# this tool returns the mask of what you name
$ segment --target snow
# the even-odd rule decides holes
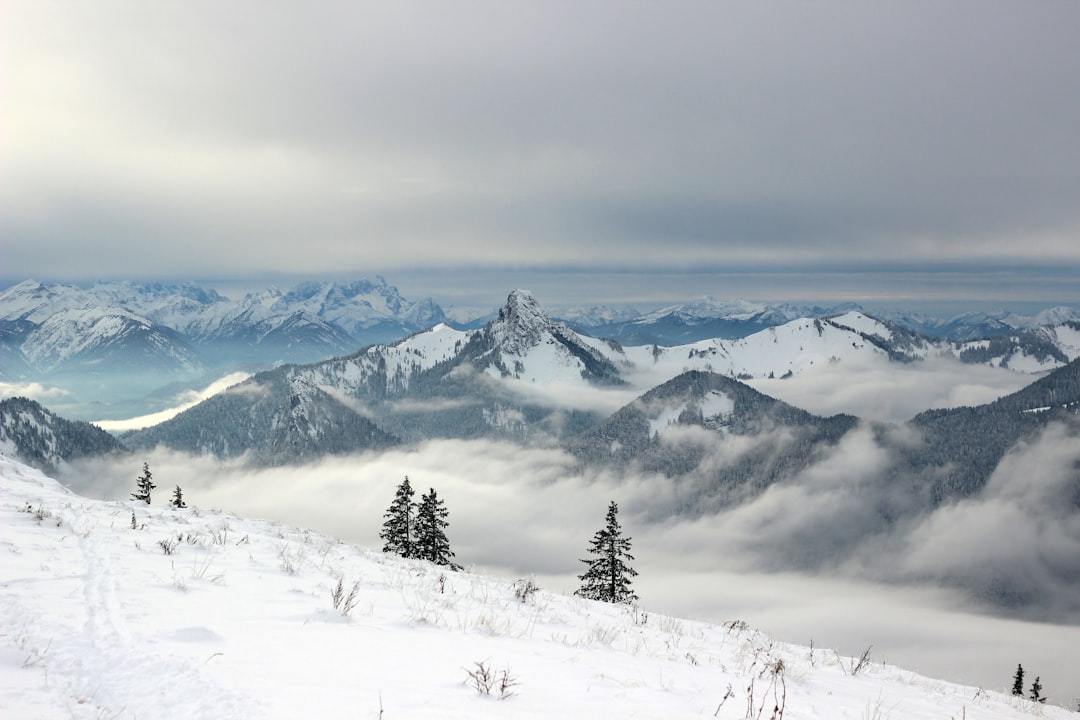
[[[830,650],[782,644],[740,623],[713,625],[539,591],[520,602],[509,579],[453,572],[349,545],[311,531],[204,510],[87,499],[71,493],[38,472],[0,456],[0,553],[0,713],[5,719],[96,718],[493,718],[500,717],[769,718],[777,705],[788,720],[812,718],[1073,718],[1073,713],[987,690],[939,681],[874,661],[853,675],[854,658],[840,658]],[[483,667],[514,682],[506,696],[479,693],[469,675]],[[348,614],[332,608],[331,593],[340,580],[345,592],[357,585],[356,605]]]
[[[852,311],[842,315],[830,318],[830,322],[854,330],[859,333],[869,336],[877,336],[890,341],[893,335],[889,328],[882,323],[859,312]]]
[[[701,409],[703,418],[707,421],[721,419],[729,416],[734,413],[735,406],[734,401],[731,397],[721,391],[711,391],[706,394],[701,403]]]
[[[686,403],[676,407],[664,407],[655,418],[649,419],[649,435],[653,436],[657,434],[662,434],[664,430],[673,424],[677,424],[679,417],[686,408]]]

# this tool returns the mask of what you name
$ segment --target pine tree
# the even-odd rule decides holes
[[[383,552],[392,552],[406,558],[415,557],[415,524],[414,513],[416,505],[413,501],[414,491],[407,476],[398,487],[393,501],[384,516],[385,520],[379,537],[384,540]]]
[[[137,478],[137,492],[131,495],[132,500],[138,501],[142,501],[149,505],[151,501],[151,491],[157,487],[152,482],[152,475],[148,468],[148,464],[144,462],[143,471],[141,476]]]
[[[1042,689],[1039,676],[1037,676],[1034,681],[1030,690],[1030,699],[1036,702],[1043,703],[1047,699],[1041,695]]]
[[[454,572],[463,568],[451,560],[455,555],[450,549],[449,542],[444,530],[449,524],[447,520],[448,512],[442,500],[438,499],[435,489],[431,488],[428,494],[423,495],[417,510],[416,525],[416,552],[415,557],[430,561],[437,565],[448,566]]]
[[[618,506],[613,500],[607,511],[605,528],[596,532],[589,550],[594,558],[580,560],[589,567],[579,578],[583,584],[574,594],[585,598],[615,603],[631,604],[640,598],[631,590],[631,578],[639,574],[625,563],[635,558],[629,553],[632,538],[623,537],[617,518]]]
[[[1017,669],[1014,675],[1013,684],[1011,694],[1015,696],[1023,696],[1023,682],[1025,674],[1022,665],[1018,665]]]
[[[178,484],[174,491],[173,497],[170,503],[173,508],[178,509],[182,509],[187,507],[186,503],[183,499],[181,488]]]

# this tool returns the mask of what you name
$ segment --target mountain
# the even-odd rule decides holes
[[[738,299],[724,301],[706,297],[696,302],[673,305],[633,317],[625,310],[601,308],[564,312],[564,319],[578,331],[597,337],[611,338],[625,345],[655,344],[664,346],[681,345],[714,338],[737,339],[802,318],[830,318],[852,312],[877,317],[896,332],[920,336],[929,341],[952,341],[956,344],[988,339],[1003,335],[1019,335],[1045,328],[1080,322],[1080,310],[1064,306],[1046,309],[1034,315],[1027,316],[1002,310],[989,312],[971,312],[943,318],[903,311],[870,313],[851,303],[827,308],[779,304],[759,303]]]
[[[381,277],[349,283],[303,283],[285,291],[270,289],[233,301],[212,290],[189,283],[170,284],[123,282],[98,282],[85,289],[76,286],[25,281],[0,292],[0,327],[5,355],[20,363],[26,374],[45,377],[60,370],[81,370],[91,363],[104,372],[135,369],[184,372],[261,360],[264,367],[283,362],[306,362],[354,351],[365,344],[393,341],[446,320],[440,308],[431,298],[411,303]]]
[[[886,318],[926,337],[958,341],[981,340],[1051,326],[1080,322],[1080,309],[1060,306],[1041,311],[1031,317],[1003,310],[984,312],[967,312],[945,318],[938,318],[916,313],[902,312],[885,313]]]
[[[159,426],[125,436],[135,448],[161,443],[182,450],[232,456],[249,451],[281,458],[269,436],[273,427],[284,427],[290,388],[299,383],[322,393],[309,397],[312,417],[341,421],[351,412],[389,435],[410,442],[434,438],[501,438],[524,442],[558,442],[595,426],[621,404],[610,391],[642,393],[691,370],[743,379],[792,376],[820,366],[870,359],[880,362],[915,362],[935,354],[952,355],[962,352],[950,344],[928,341],[900,327],[853,311],[825,319],[800,319],[736,340],[713,339],[676,347],[646,346],[628,347],[582,335],[553,319],[530,292],[516,289],[496,317],[481,330],[461,331],[442,324],[389,345],[373,345],[351,355],[305,365],[289,365],[254,377],[228,398],[214,398]],[[229,428],[220,440],[207,436],[221,419],[236,414],[257,418],[250,433],[235,438]],[[318,437],[330,438],[341,430],[323,426]],[[308,451],[317,454],[318,441]]]
[[[512,292],[498,318],[479,331],[462,332],[441,324],[389,346],[370,346],[353,355],[307,365],[287,366],[255,376],[226,395],[214,397],[160,425],[124,436],[132,447],[151,447],[159,443],[178,449],[228,456],[251,452],[264,461],[275,462],[287,458],[274,434],[289,426],[298,402],[307,418],[305,446],[312,452],[335,452],[334,448],[346,449],[336,437],[359,438],[349,450],[386,446],[390,442],[372,430],[373,444],[350,428],[357,423],[372,423],[386,435],[412,441],[438,437],[500,437],[524,441],[562,432],[575,432],[598,421],[601,416],[585,411],[558,412],[548,403],[522,397],[513,387],[542,387],[554,382],[607,387],[623,384],[613,363],[566,326],[552,320],[532,295],[525,291]],[[224,422],[231,428],[217,438],[214,429]]]
[[[5,356],[13,361],[5,373],[5,377],[23,379],[67,373],[92,373],[100,375],[116,372],[193,373],[202,369],[196,352],[180,334],[137,313],[115,305],[99,303],[90,293],[71,286],[46,286],[34,281],[26,281],[0,293],[0,326],[3,332]]]
[[[904,459],[900,466],[918,475],[929,488],[931,501],[936,505],[951,498],[972,496],[983,488],[1005,454],[1019,443],[1031,439],[1053,422],[1063,423],[1069,430],[1069,434],[1080,442],[1080,360],[1074,360],[1017,392],[985,405],[926,411],[912,419],[911,424],[920,431],[923,440],[919,444],[900,448]],[[1080,473],[1074,479],[1076,507],[1080,508]]]
[[[150,449],[160,445],[196,454],[210,454],[221,458],[236,457],[247,453],[256,464],[298,464],[321,456],[385,449],[401,442],[395,436],[384,431],[338,396],[311,383],[286,368],[257,374],[248,381],[216,395],[161,424],[122,436],[124,445],[138,449]]]
[[[631,307],[594,306],[563,308],[557,312],[558,319],[579,332],[591,334],[608,326],[629,322],[641,316],[639,311]]]
[[[823,419],[761,393],[736,380],[714,373],[689,371],[653,389],[611,415],[607,420],[565,443],[568,450],[588,465],[623,468],[631,465],[638,470],[660,473],[670,478],[693,474],[702,480],[694,496],[683,496],[678,513],[702,514],[732,504],[781,479],[788,478],[814,462],[823,448],[833,445],[858,422],[855,417],[843,415]],[[731,436],[756,438],[754,444],[729,462],[703,462]]]
[[[1080,356],[1080,322],[1068,321],[1059,325],[1039,327],[1019,333],[997,335],[987,339],[953,343],[954,352],[964,362],[1005,367],[1022,372],[1037,372],[1059,367]]]
[[[0,400],[0,452],[46,472],[54,473],[66,463],[79,458],[125,452],[123,445],[110,434],[93,425],[83,422],[74,422],[61,418],[31,399],[19,397]]]
[[[712,338],[737,339],[803,317],[812,317],[825,313],[819,308],[801,308],[788,305],[767,305],[742,300],[720,301],[710,296],[696,302],[669,306],[634,318],[618,317],[597,320],[592,318],[574,319],[575,326],[592,336],[610,338],[626,345],[681,345]]]
[[[510,578],[459,572],[374,551],[314,529],[229,514],[201,506],[196,490],[185,487],[191,508],[175,511],[156,498],[152,505],[81,497],[36,471],[0,456],[0,535],[6,548],[0,579],[0,703],[6,718],[124,718],[248,720],[255,718],[424,718],[488,720],[510,717],[557,718],[636,717],[644,720],[698,717],[787,717],[814,720],[849,716],[878,717],[876,707],[911,720],[968,716],[1006,720],[1075,718],[1062,707],[1038,704],[1001,693],[1017,662],[1010,653],[982,688],[936,680],[876,660],[868,663],[822,646],[806,647],[782,642],[738,620],[717,624],[673,617],[652,610],[584,600],[536,587],[526,593]],[[1047,666],[1042,676],[1049,692],[1067,698],[1067,672]],[[1029,672],[1054,653],[1023,659]],[[378,523],[380,518],[362,516],[353,524]],[[864,617],[861,631],[876,639]],[[355,586],[352,608],[343,602]],[[655,569],[639,564],[644,577]]]

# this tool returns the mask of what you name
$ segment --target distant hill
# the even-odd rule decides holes
[[[837,442],[858,423],[854,416],[818,417],[761,393],[736,380],[713,373],[690,371],[654,388],[595,427],[566,442],[567,449],[588,465],[626,467],[676,477],[693,474],[700,480],[693,497],[685,499],[682,511],[696,515],[739,501],[781,479],[789,478],[818,459],[821,450]],[[758,437],[764,440],[722,463],[704,462],[722,443],[726,436]]]
[[[126,452],[125,448],[114,436],[89,423],[65,420],[34,401],[20,396],[0,401],[0,451],[44,472],[55,473],[65,463],[80,458]]]
[[[1080,360],[1075,360],[1017,392],[985,405],[926,411],[912,419],[911,424],[921,431],[924,443],[900,449],[906,462],[915,474],[930,484],[932,502],[939,503],[949,498],[970,496],[982,489],[1005,453],[1020,441],[1029,439],[1052,422],[1067,423],[1080,444]],[[1075,481],[1077,507],[1080,507],[1080,470]]]

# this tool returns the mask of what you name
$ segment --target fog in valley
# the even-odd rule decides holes
[[[407,475],[419,494],[435,487],[450,512],[448,534],[459,563],[512,580],[531,575],[546,589],[568,593],[576,589],[580,563],[611,499],[619,504],[622,527],[632,538],[642,607],[653,612],[718,621],[743,620],[784,640],[851,656],[871,645],[874,659],[986,688],[1006,689],[1017,663],[1041,677],[1051,700],[1068,705],[1080,689],[1071,673],[1080,639],[1080,514],[1076,492],[1080,450],[1075,428],[1052,424],[1034,441],[1018,446],[1003,459],[983,491],[929,510],[886,470],[898,445],[919,445],[918,433],[900,423],[879,427],[866,421],[796,477],[726,507],[700,502],[709,475],[757,445],[785,442],[782,431],[755,437],[721,436],[692,428],[664,434],[665,442],[706,444],[708,452],[698,471],[675,479],[629,470],[584,470],[562,450],[492,441],[435,440],[382,453],[330,458],[302,467],[259,468],[162,450],[76,466],[63,478],[75,491],[98,498],[127,499],[143,461],[148,462],[158,485],[154,504],[164,504],[174,485],[180,485],[191,506],[288,522],[370,547],[381,547],[378,532],[397,485]],[[892,420],[931,407],[989,401],[1034,379],[1007,371],[943,363],[935,365],[867,368],[849,377],[825,369],[814,376],[755,384],[762,390],[822,413],[843,411]],[[556,393],[552,402],[571,402]]]

